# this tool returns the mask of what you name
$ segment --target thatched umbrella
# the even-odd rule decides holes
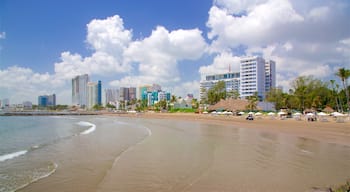
[[[323,110],[324,112],[329,113],[335,112],[334,111],[334,109],[328,106],[326,106]]]

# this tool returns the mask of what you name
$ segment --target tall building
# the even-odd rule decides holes
[[[106,104],[111,104],[115,105],[117,102],[118,100],[119,102],[119,93],[118,89],[105,89],[106,100]]]
[[[263,58],[256,56],[248,56],[250,57],[245,57],[241,58],[240,63],[240,94],[241,98],[246,98],[246,97],[254,95],[254,93],[257,93],[260,99],[266,98],[265,97],[265,90],[266,92],[265,84],[266,74],[265,65],[265,61]]]
[[[38,106],[41,107],[49,107],[56,106],[56,95],[54,94],[50,95],[44,95],[38,96]]]
[[[148,98],[144,98],[148,91],[149,89],[150,91],[151,87],[150,85],[146,85],[138,87],[137,99],[144,100]]]
[[[275,88],[276,86],[276,65],[274,61],[270,60],[265,62],[265,91],[268,92],[272,89],[270,88]]]
[[[75,105],[80,105],[78,106],[85,107],[87,104],[87,85],[89,81],[89,76],[86,74],[78,76],[72,79],[72,104]]]
[[[98,84],[98,98],[97,101],[98,99],[97,103],[98,105],[102,105],[102,83],[99,79]]]
[[[224,81],[225,83],[226,88],[226,92],[230,92],[235,91],[239,92],[240,88],[240,73],[236,73],[238,72],[234,73],[229,73],[210,75],[206,76],[206,78],[205,80],[200,82],[200,99],[202,100],[207,98],[207,96],[206,94],[209,89],[213,87],[220,81]]]
[[[10,106],[10,100],[7,98],[6,98],[2,100],[1,103],[1,108],[9,108]]]
[[[87,87],[87,93],[88,91],[87,97],[88,95],[87,103],[87,107],[88,109],[92,109],[94,106],[98,104],[98,83],[92,82],[88,82]]]
[[[121,87],[119,91],[119,100],[122,101],[130,101],[136,99],[137,95],[136,94],[136,89],[135,87],[131,87],[127,88],[128,87]]]

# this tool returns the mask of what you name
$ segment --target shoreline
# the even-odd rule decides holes
[[[350,147],[350,123],[347,119],[344,123],[337,123],[332,117],[328,117],[326,122],[316,121],[311,122],[304,120],[296,120],[292,118],[288,118],[283,120],[277,119],[270,119],[270,117],[264,116],[256,118],[252,121],[245,120],[245,116],[222,116],[206,114],[182,113],[149,113],[123,114],[103,113],[100,115],[108,116],[112,116],[134,118],[161,119],[167,119],[191,121],[198,121],[204,123],[214,124],[218,125],[231,126],[235,128],[243,128],[256,129],[269,132],[292,135],[297,137],[306,138],[319,141],[320,142],[325,142],[331,144],[338,144]]]

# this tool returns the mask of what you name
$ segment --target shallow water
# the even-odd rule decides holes
[[[134,191],[146,192],[151,191],[263,191],[307,191],[314,187],[326,187],[331,185],[345,182],[350,176],[350,148],[345,146],[323,143],[313,140],[281,134],[261,131],[257,129],[249,129],[218,125],[209,125],[202,122],[196,122],[173,120],[158,120],[135,118],[101,117],[85,117],[75,122],[84,121],[96,125],[95,131],[86,135],[79,134],[38,149],[5,163],[26,162],[35,167],[36,163],[45,164],[47,169],[57,166],[56,171],[49,176],[32,183],[19,191]]]

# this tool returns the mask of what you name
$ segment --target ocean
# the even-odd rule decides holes
[[[270,191],[309,191],[313,187],[328,187],[335,184],[344,183],[350,176],[350,148],[346,146],[324,143],[306,138],[277,133],[266,132],[256,129],[250,129],[225,125],[207,124],[203,122],[162,119],[152,119],[94,116],[30,116],[26,117],[0,117],[0,192],[21,191],[27,192],[50,191],[69,191],[100,192],[119,191],[123,192],[180,191]]]

